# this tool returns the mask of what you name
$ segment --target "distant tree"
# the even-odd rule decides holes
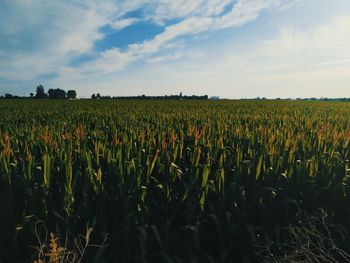
[[[38,98],[46,98],[47,96],[47,95],[44,90],[44,87],[40,84],[36,89],[36,93],[35,97]]]
[[[104,97],[101,97],[100,93],[96,93],[98,94],[92,94],[91,98],[94,99],[100,99]],[[105,97],[106,97],[106,96],[105,95]],[[110,96],[109,95],[109,97],[110,97]]]
[[[54,98],[56,95],[56,93],[54,89],[49,89],[48,92],[48,97],[50,98]]]
[[[48,91],[48,95],[50,99],[66,99],[66,91],[65,91],[61,89],[49,89]]]
[[[49,89],[48,92],[48,97],[51,99],[56,98],[56,91],[53,89]]]
[[[30,93],[30,97],[33,98],[34,94],[32,93]]]
[[[67,98],[70,99],[75,99],[77,95],[76,91],[74,90],[68,90],[67,94]]]
[[[14,96],[12,94],[6,93],[5,96],[5,98],[13,98]]]

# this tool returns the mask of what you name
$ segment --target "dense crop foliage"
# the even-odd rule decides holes
[[[84,233],[87,225],[93,228],[92,241],[97,244],[107,236],[106,248],[90,251],[86,260],[100,262],[227,262],[260,261],[254,251],[259,244],[271,244],[276,254],[285,251],[284,242],[289,236],[284,236],[283,227],[299,223],[303,215],[312,215],[322,209],[333,222],[350,230],[350,189],[349,185],[350,133],[350,103],[272,101],[197,101],[38,101],[24,100],[19,101],[0,101],[0,262],[29,262],[35,260],[35,251],[31,246],[37,245],[35,223],[40,220],[44,222],[48,232],[58,233],[63,239]],[[346,235],[338,245],[349,248]]]

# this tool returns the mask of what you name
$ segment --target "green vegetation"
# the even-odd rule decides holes
[[[287,231],[292,225],[303,228],[303,218],[322,213],[324,222],[350,230],[350,166],[350,104],[331,102],[275,101],[149,101],[87,100],[81,101],[29,100],[2,100],[0,107],[0,262],[33,262],[38,256],[33,248],[38,245],[38,238],[44,240],[45,232],[37,230],[37,222],[43,222],[48,233],[56,233],[70,247],[74,247],[73,239],[91,228],[90,244],[101,244],[107,240],[102,248],[87,248],[85,261],[94,262],[260,262],[272,254],[283,256],[294,249],[286,244],[294,236]],[[336,246],[347,251],[350,246],[348,233],[333,231]],[[268,256],[264,251],[261,247],[269,247]]]

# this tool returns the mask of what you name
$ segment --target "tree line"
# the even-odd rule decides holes
[[[91,99],[110,99],[129,100],[208,100],[208,95],[189,95],[191,96],[183,95],[182,92],[178,95],[174,95],[154,96],[148,96],[144,95],[134,96],[108,96],[110,95],[104,96],[100,95],[99,93],[91,95]]]
[[[75,90],[69,90],[66,92],[65,90],[57,88],[58,89],[49,89],[47,93],[46,94],[44,88],[41,84],[37,87],[36,91],[35,98],[41,98],[60,99],[75,99],[77,96],[77,94]],[[33,97],[35,95],[31,93],[31,97]]]
[[[40,84],[36,89],[36,93],[30,93],[30,98],[43,99],[49,98],[50,99],[75,99],[77,96],[77,92],[74,90],[70,90],[66,91],[62,89],[56,88],[58,89],[49,89],[46,94],[44,87]],[[29,98],[27,97],[22,97],[6,93],[5,96],[0,96],[3,98],[9,99],[14,98]]]

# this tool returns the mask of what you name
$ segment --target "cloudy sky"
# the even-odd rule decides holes
[[[256,97],[350,97],[350,0],[155,0],[0,0],[0,95],[7,92],[19,95],[29,95],[40,82],[46,88],[76,89],[80,97],[87,97],[98,92],[104,95],[158,95],[183,93],[188,95],[201,94],[231,98]]]

